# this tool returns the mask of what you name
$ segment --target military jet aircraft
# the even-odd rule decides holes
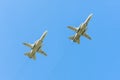
[[[78,27],[77,28],[70,26],[68,26],[68,28],[76,32],[77,33],[73,36],[72,36],[68,38],[72,40],[72,41],[77,43],[80,44],[80,37],[83,36],[84,36],[90,40],[91,40],[91,37],[87,34],[86,33],[88,23],[90,20],[93,14],[90,14],[87,19],[86,19],[84,23],[83,23]]]
[[[42,35],[39,40],[37,40],[34,44],[24,43],[22,43],[26,46],[30,47],[31,49],[31,51],[24,54],[30,58],[34,59],[35,61],[36,57],[35,55],[37,51],[39,53],[40,53],[46,56],[48,55],[43,51],[42,52],[42,48],[41,50],[43,40],[45,37],[47,33],[47,31],[45,31]]]

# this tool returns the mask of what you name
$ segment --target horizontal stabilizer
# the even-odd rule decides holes
[[[71,26],[68,26],[68,28],[76,32],[77,32],[78,29]]]
[[[69,39],[74,40],[74,36],[70,36]]]
[[[31,57],[30,54],[30,52],[28,52],[23,55],[30,57]]]

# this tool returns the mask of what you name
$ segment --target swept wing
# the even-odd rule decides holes
[[[82,35],[91,40],[91,37],[87,34],[85,33]]]
[[[44,50],[43,52],[40,48],[37,52],[46,56],[48,55],[44,52]]]
[[[33,45],[28,43],[22,43],[26,46],[29,46],[27,47],[33,48]]]
[[[68,26],[68,28],[76,32],[78,31],[78,29],[71,26]]]

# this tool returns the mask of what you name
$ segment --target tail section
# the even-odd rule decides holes
[[[70,36],[69,38],[70,40],[74,40],[74,36]]]
[[[30,52],[28,52],[23,55],[30,57],[31,59]]]
[[[72,41],[77,43],[80,44],[80,39],[74,39],[74,36],[69,37],[70,41],[71,39]]]
[[[36,56],[35,55],[33,56],[32,57],[30,52],[28,52],[23,55],[27,56],[28,56],[28,57],[33,59],[36,60]]]
[[[79,44],[80,44],[80,39],[77,39],[75,42]]]

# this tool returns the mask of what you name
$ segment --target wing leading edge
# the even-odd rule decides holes
[[[83,36],[84,36],[90,40],[91,40],[91,38],[88,34],[84,33]]]
[[[68,26],[68,28],[76,32],[78,31],[78,29],[71,26]]]
[[[40,49],[36,52],[43,54],[45,56],[47,56],[47,54],[42,50]]]
[[[28,43],[22,43],[26,46],[29,46],[27,47],[33,48],[33,45]]]

